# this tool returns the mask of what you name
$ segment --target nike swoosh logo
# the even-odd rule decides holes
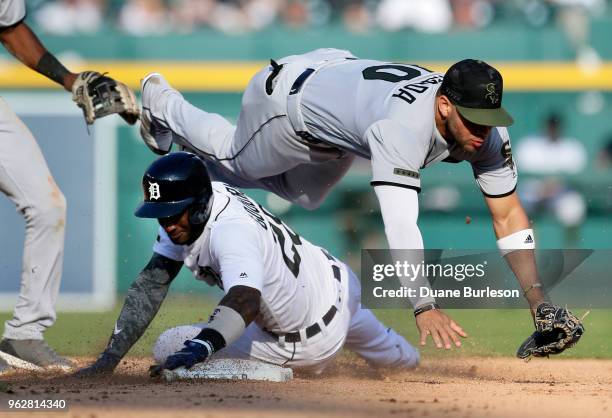
[[[118,329],[117,324],[115,324],[114,331],[113,330],[113,335],[116,335],[120,333],[123,330],[119,328]]]

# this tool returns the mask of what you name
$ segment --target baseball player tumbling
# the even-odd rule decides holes
[[[174,143],[205,157],[212,176],[237,186],[262,188],[309,209],[316,208],[349,168],[356,154],[371,160],[373,175],[371,183],[379,201],[389,247],[396,249],[423,249],[423,241],[417,225],[420,169],[441,161],[452,163],[468,161],[491,214],[498,246],[519,281],[536,321],[536,332],[528,337],[518,356],[541,355],[543,351],[561,351],[576,342],[583,330],[579,320],[574,327],[559,334],[552,332],[561,322],[549,320],[553,314],[572,324],[575,317],[562,308],[547,303],[539,281],[534,256],[535,236],[516,193],[517,171],[512,156],[508,127],[514,121],[502,106],[503,80],[499,72],[484,62],[468,59],[456,63],[443,75],[418,66],[355,58],[348,50],[320,49],[305,54],[285,57],[264,68],[251,79],[242,99],[242,107],[236,127],[217,114],[208,113],[191,105],[158,74],[150,74],[142,82],[141,135],[148,146],[157,153],[167,153]],[[466,333],[441,310],[432,298],[412,298],[422,345],[430,334],[437,347],[451,348]]]
[[[65,198],[52,177],[38,144],[29,130],[0,97],[0,189],[15,205],[26,221],[26,231],[20,294],[12,318],[6,322],[0,350],[41,367],[69,368],[71,363],[53,351],[43,340],[43,331],[54,323],[56,316],[54,306],[58,295],[62,270],[66,208]],[[126,86],[96,72],[71,73],[51,54],[47,51],[24,21],[26,12],[24,0],[3,0],[0,4],[0,40],[7,50],[24,64],[73,92],[73,98],[83,110],[87,123],[92,123],[97,118],[113,113],[119,113],[130,123],[136,123],[139,110],[133,94]],[[0,358],[0,373],[10,370],[8,364]]]
[[[94,364],[76,373],[81,377],[112,371],[134,343],[139,339],[155,315],[183,264],[191,270],[197,279],[220,287],[225,294],[206,323],[182,326],[168,330],[159,337],[154,352],[158,366],[153,373],[184,366],[188,368],[218,352],[221,357],[245,358],[319,372],[344,346],[365,358],[371,365],[380,367],[411,368],[417,365],[420,355],[404,338],[381,324],[370,311],[360,307],[360,283],[350,268],[323,249],[301,238],[278,218],[236,189],[224,183],[211,183],[203,159],[191,153],[177,152],[160,158],[148,168],[143,178],[144,201],[135,212],[137,217],[158,218],[160,227],[152,258],[129,289],[126,300],[106,349]]]

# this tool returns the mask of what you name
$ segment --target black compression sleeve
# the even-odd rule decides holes
[[[69,72],[52,54],[46,51],[37,64],[35,70],[40,73],[44,75],[50,79],[63,86],[65,77]]]

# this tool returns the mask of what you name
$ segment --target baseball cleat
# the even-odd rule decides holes
[[[5,338],[0,343],[0,351],[40,367],[47,369],[59,369],[67,371],[72,369],[74,365],[71,361],[59,355],[43,340],[14,340]]]
[[[164,103],[163,94],[167,92],[176,92],[159,73],[151,73],[141,80],[142,104],[140,115],[141,126],[140,131],[141,136],[146,145],[156,154],[163,155],[169,152],[172,145],[173,134],[163,116],[162,107]]]

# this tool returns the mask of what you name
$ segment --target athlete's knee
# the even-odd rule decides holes
[[[168,356],[182,349],[185,341],[193,338],[200,332],[202,328],[196,325],[184,325],[180,326],[174,327],[163,332],[158,338],[153,347],[153,357],[157,363],[161,363],[165,361]]]
[[[65,225],[67,206],[66,198],[58,187],[54,186],[48,195],[37,196],[29,200],[29,204],[23,211],[27,224],[35,225],[41,228],[48,228],[63,229]]]
[[[395,332],[392,328],[387,329],[387,339],[389,343],[385,355],[379,357],[374,361],[370,361],[371,364],[376,367],[392,368],[396,369],[401,368],[409,369],[417,367],[420,361],[420,354],[418,350],[405,340],[405,338]]]

